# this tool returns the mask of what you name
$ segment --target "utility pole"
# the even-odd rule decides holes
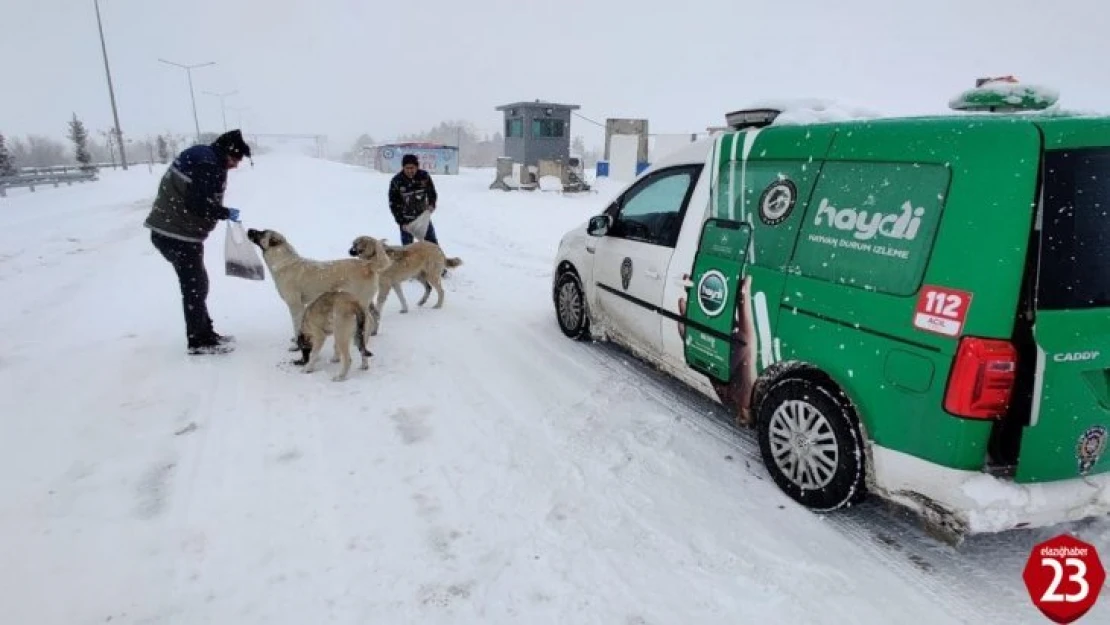
[[[215,62],[208,62],[191,65],[186,65],[173,62],[159,58],[158,61],[184,69],[187,73],[196,133],[196,142],[201,143],[201,135],[199,125],[199,120],[196,109],[195,96],[191,74],[192,69],[213,65],[215,65]]]
[[[238,93],[238,90],[228,92],[218,93],[205,91],[204,94],[218,97],[220,100],[221,111],[223,123],[223,128],[225,132],[228,131],[226,115],[225,98]]]
[[[120,147],[120,151],[122,166],[122,170],[127,170],[128,166],[123,144],[122,134],[110,71],[99,6],[98,0],[94,0],[94,6],[96,14],[99,34],[109,93],[111,106],[115,127],[115,131]]]

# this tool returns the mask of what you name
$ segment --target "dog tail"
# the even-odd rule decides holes
[[[454,268],[459,266],[463,264],[462,258],[454,257],[452,258],[446,258],[445,263],[446,267],[450,268]]]
[[[355,304],[353,307],[356,320],[356,331],[355,336],[356,346],[359,351],[360,355],[367,357],[372,357],[372,353],[367,350],[366,345],[366,333],[367,311],[360,305]]]

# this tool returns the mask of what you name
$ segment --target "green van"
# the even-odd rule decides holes
[[[1044,100],[984,85],[951,106],[968,110],[947,115],[790,124],[775,122],[780,110],[746,110],[727,115],[730,130],[676,151],[640,174],[597,216],[563,236],[554,264],[553,297],[557,323],[569,338],[611,340],[734,411],[738,424],[755,428],[766,470],[789,497],[816,511],[835,511],[872,495],[904,505],[956,542],[969,534],[1048,525],[1110,514],[1110,321],[1110,118],[1013,109],[1045,109]]]

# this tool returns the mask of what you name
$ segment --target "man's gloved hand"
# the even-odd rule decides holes
[[[229,214],[228,219],[235,222],[239,222],[240,210],[236,208],[232,208],[228,207]]]

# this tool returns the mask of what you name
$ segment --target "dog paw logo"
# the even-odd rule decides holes
[[[783,222],[790,214],[796,203],[797,195],[797,189],[794,183],[788,179],[781,179],[768,186],[760,196],[759,205],[759,216],[763,223],[773,226]]]
[[[1076,456],[1078,463],[1079,475],[1087,475],[1096,463],[1097,464],[1102,455],[1106,450],[1108,442],[1108,429],[1100,424],[1089,428],[1079,437],[1076,448]]]
[[[632,262],[629,257],[625,257],[622,262],[620,269],[622,288],[626,290],[628,289],[632,275]]]

